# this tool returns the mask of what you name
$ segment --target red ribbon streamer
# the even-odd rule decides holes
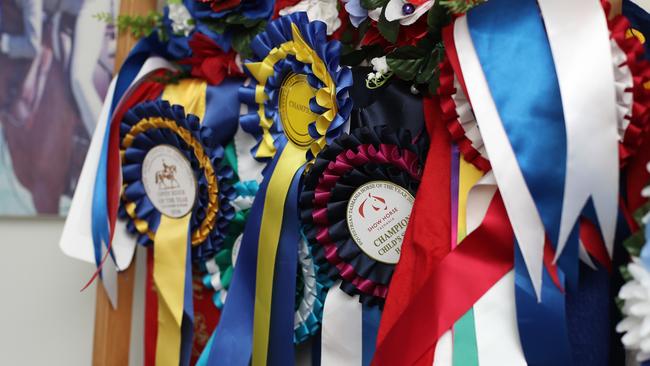
[[[387,353],[400,354],[401,343],[406,339],[400,340],[398,348],[390,348],[390,338],[386,339],[389,332],[401,319],[403,312],[408,308],[436,266],[450,252],[451,228],[451,190],[450,186],[451,176],[451,138],[444,123],[440,118],[441,114],[438,99],[433,97],[424,99],[424,111],[426,125],[431,141],[419,191],[418,191],[402,247],[402,253],[391,282],[380,325],[377,341],[377,350],[390,349]],[[388,340],[388,345],[384,346],[384,340]]]
[[[410,300],[409,304],[378,346],[372,364],[376,366],[387,365],[432,365],[437,340],[462,316],[499,280],[513,268],[514,252],[514,236],[500,195],[497,191],[492,201],[481,226],[469,235],[435,267],[431,270],[426,282]]]
[[[118,209],[121,186],[120,172],[121,166],[119,150],[120,142],[120,124],[125,113],[137,104],[146,101],[154,100],[160,96],[166,84],[153,81],[151,79],[157,77],[161,77],[165,74],[165,70],[157,70],[151,74],[149,80],[143,82],[136,88],[118,105],[111,121],[109,141],[108,159],[107,166],[107,205],[109,221],[110,234],[109,251],[113,236]]]

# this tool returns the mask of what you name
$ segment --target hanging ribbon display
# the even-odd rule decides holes
[[[320,152],[322,148],[341,133],[348,118],[352,105],[347,98],[347,89],[351,83],[351,73],[338,65],[339,42],[327,42],[325,23],[309,22],[305,13],[295,13],[269,23],[267,31],[257,36],[251,44],[256,59],[246,62],[245,69],[255,80],[240,90],[240,99],[249,106],[249,112],[240,118],[242,129],[258,137],[258,143],[251,152],[257,159],[271,161],[265,172],[265,177],[256,196],[249,223],[259,227],[245,231],[240,255],[221,323],[217,330],[209,361],[218,364],[247,364],[252,352],[253,365],[286,364],[293,361],[293,323],[295,288],[295,271],[290,270],[291,265],[295,266],[299,240],[298,203],[298,184],[304,165]],[[286,263],[286,268],[276,272],[276,266]],[[277,342],[278,346],[269,347],[269,342]],[[252,339],[253,349],[249,348],[248,339]],[[252,328],[247,329],[253,314]]]
[[[396,130],[386,127],[362,127],[338,138],[319,154],[305,179],[301,200],[302,208],[301,220],[307,228],[307,235],[317,252],[316,257],[331,277],[342,280],[341,289],[352,296],[359,294],[362,302],[368,304],[383,304],[394,269],[400,255],[402,242],[411,212],[411,206],[420,181],[429,139],[424,137],[414,141],[408,130]]]
[[[166,101],[143,103],[128,111],[123,118],[121,132],[121,150],[124,185],[122,215],[129,218],[128,228],[139,235],[138,241],[143,244],[154,244],[153,278],[158,294],[158,318],[156,356],[156,364],[188,364],[191,350],[193,314],[191,272],[192,247],[207,246],[205,250],[195,252],[201,254],[214,252],[220,245],[233,212],[229,202],[235,191],[226,183],[232,176],[232,169],[221,163],[224,148],[212,142],[210,128],[201,125],[198,115],[204,116],[206,83],[196,80],[184,80],[180,84],[167,86],[162,98],[184,104],[189,112],[197,113],[186,115],[183,107],[176,105],[172,106]]]

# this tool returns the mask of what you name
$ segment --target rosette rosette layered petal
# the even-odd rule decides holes
[[[193,258],[197,260],[213,254],[219,249],[226,234],[229,223],[236,213],[230,203],[236,196],[236,191],[228,182],[233,176],[232,168],[223,162],[224,150],[221,146],[214,145],[211,136],[216,132],[209,128],[201,126],[198,117],[186,113],[181,105],[171,105],[165,101],[141,103],[126,113],[121,126],[121,146],[123,181],[124,185],[123,202],[120,211],[121,216],[128,219],[127,227],[130,232],[138,235],[138,244],[149,245],[153,242],[162,214],[156,209],[146,193],[141,180],[142,164],[148,151],[158,145],[169,145],[177,149],[190,163],[194,171],[197,184],[197,197],[190,220],[193,251]]]
[[[407,130],[393,130],[384,126],[371,128],[362,127],[342,136],[334,141],[319,154],[304,180],[303,191],[301,195],[301,219],[306,228],[306,234],[315,249],[315,258],[330,277],[342,279],[341,288],[350,295],[359,295],[362,302],[368,304],[382,304],[386,295],[395,264],[384,263],[372,258],[362,251],[351,236],[346,219],[348,201],[357,188],[366,183],[374,181],[388,181],[400,186],[414,196],[418,188],[429,139],[422,137],[415,140]]]

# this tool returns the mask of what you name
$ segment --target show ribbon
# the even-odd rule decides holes
[[[153,280],[157,290],[158,316],[156,351],[156,365],[168,365],[189,364],[193,322],[193,312],[191,278],[191,247],[209,244],[216,247],[223,236],[223,231],[232,215],[232,209],[227,201],[234,191],[226,182],[232,177],[232,170],[227,166],[222,165],[223,149],[209,138],[214,132],[209,128],[201,126],[199,117],[205,114],[206,83],[200,80],[190,79],[166,87],[161,98],[183,104],[192,114],[186,115],[183,106],[171,106],[167,101],[149,102],[140,104],[127,112],[124,116],[121,129],[121,151],[124,182],[123,207],[122,214],[130,219],[128,227],[139,235],[139,241],[145,244],[153,241]]]
[[[338,65],[338,57],[340,46],[339,42],[327,42],[325,24],[321,22],[309,22],[305,13],[295,13],[269,23],[266,32],[260,34],[250,43],[256,58],[244,64],[247,71],[255,80],[240,90],[240,99],[249,106],[249,113],[239,119],[244,130],[258,137],[258,143],[252,151],[256,159],[271,160],[255,200],[242,242],[242,247],[221,322],[217,329],[209,359],[210,364],[247,365],[252,354],[252,365],[293,364],[293,321],[295,293],[289,296],[278,292],[295,287],[295,271],[281,283],[275,283],[276,267],[283,263],[295,265],[299,232],[297,189],[302,169],[324,146],[341,132],[349,115],[352,104],[346,97],[352,79],[349,70]],[[285,340],[273,347],[273,354],[269,355],[269,340]]]

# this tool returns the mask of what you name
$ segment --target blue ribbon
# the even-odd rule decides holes
[[[295,303],[298,244],[300,240],[300,226],[298,210],[298,192],[304,167],[301,167],[294,176],[285,203],[281,235],[275,264],[276,268],[273,289],[267,365],[291,365],[295,363],[294,352],[294,325]]]
[[[137,75],[146,60],[155,48],[156,44],[150,36],[142,40],[136,44],[125,61],[121,69],[117,78],[109,113],[102,145],[96,178],[94,185],[91,218],[91,226],[96,265],[99,266],[101,262],[101,248],[102,244],[108,246],[110,239],[110,232],[107,205],[107,169],[109,140],[112,116],[117,104],[120,100]]]
[[[253,203],[244,232],[235,270],[229,290],[228,299],[223,309],[219,323],[215,331],[214,340],[209,351],[208,364],[214,366],[230,366],[249,365],[252,353],[252,337],[257,264],[258,241],[264,204],[263,200],[256,199]],[[261,184],[256,197],[265,197],[268,187],[269,179],[264,179]],[[281,154],[282,148],[270,163],[268,171],[273,171]]]
[[[382,313],[378,306],[373,306],[362,304],[362,366],[368,366],[370,365],[375,352],[376,342],[381,316]]]
[[[515,243],[515,289],[516,309],[520,339],[527,363],[531,366],[546,366],[550,365],[569,366],[573,365],[565,314],[565,296],[554,284],[547,270],[544,268],[541,295],[542,301],[538,302],[518,244]],[[565,282],[563,271],[558,268],[558,276],[563,287]]]
[[[566,136],[561,97],[552,55],[539,8],[535,0],[492,0],[468,12],[467,18],[470,34],[493,98],[519,165],[553,247],[557,247],[563,200],[566,165]],[[515,264],[517,313],[520,336],[527,361],[530,365],[572,365],[571,351],[566,326],[564,295],[553,283],[546,269],[543,274],[541,302],[538,302],[518,246]],[[572,288],[577,287],[578,275],[578,236],[575,228],[558,263],[562,286],[567,281]]]

